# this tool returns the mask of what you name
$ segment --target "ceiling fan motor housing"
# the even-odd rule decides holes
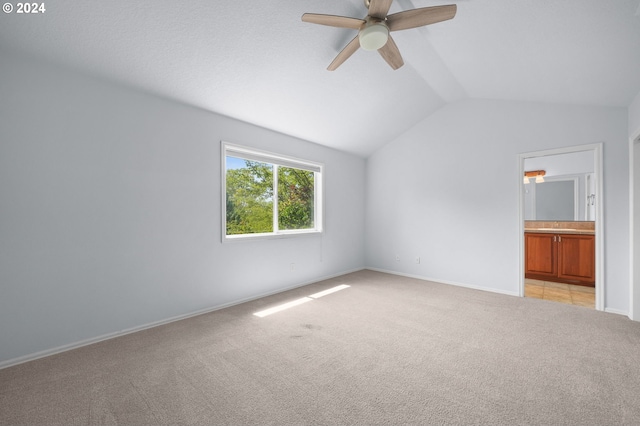
[[[360,46],[365,50],[371,51],[380,49],[386,44],[389,38],[389,28],[384,20],[368,17],[366,22],[359,32],[359,38]]]

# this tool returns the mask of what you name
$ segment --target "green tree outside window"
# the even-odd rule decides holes
[[[277,225],[280,230],[289,230],[310,229],[314,228],[315,177],[314,172],[227,156],[226,185],[226,235],[235,235],[274,232],[274,170],[277,170]]]

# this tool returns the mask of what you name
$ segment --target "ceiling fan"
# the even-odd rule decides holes
[[[303,14],[301,21],[336,27],[360,30],[358,34],[336,57],[327,68],[330,72],[336,69],[344,62],[360,47],[366,50],[377,50],[387,63],[395,70],[401,67],[404,62],[397,46],[389,32],[414,28],[452,19],[455,15],[457,9],[456,5],[448,5],[419,8],[387,15],[393,0],[363,0],[369,11],[368,15],[363,19],[332,15],[309,13]]]

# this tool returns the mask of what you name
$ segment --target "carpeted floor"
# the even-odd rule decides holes
[[[640,424],[640,324],[618,315],[536,299],[512,297],[368,271],[362,271],[248,303],[89,346],[0,371],[0,425],[41,424],[172,424],[232,425],[373,424],[555,424]],[[264,318],[253,316],[254,312],[306,296],[344,283],[351,287]]]

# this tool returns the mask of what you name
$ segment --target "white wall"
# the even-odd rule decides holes
[[[593,152],[588,151],[577,152],[537,157],[525,159],[525,170],[546,170],[545,178],[556,176],[573,175],[589,173],[593,173],[595,169]]]
[[[631,140],[630,153],[633,181],[633,197],[634,203],[632,212],[633,216],[633,263],[632,280],[633,292],[632,318],[640,322],[640,142],[637,141],[640,136],[640,94],[639,92],[628,109],[629,137]]]
[[[0,366],[10,364],[20,357],[177,316],[249,298],[364,267],[363,223],[365,160],[356,157],[204,111],[46,65],[30,62],[0,51],[0,289]],[[221,139],[325,163],[326,214],[325,235],[252,242],[221,243],[220,143]]]
[[[631,137],[640,134],[640,91],[631,104],[628,109],[628,122],[629,136]]]
[[[366,232],[366,262],[370,267],[517,295],[519,282],[518,187],[523,181],[518,171],[518,154],[555,148],[604,142],[604,214],[606,238],[605,243],[605,308],[620,313],[628,313],[629,232],[627,116],[624,108],[594,108],[486,100],[464,100],[445,107],[378,151],[367,160]],[[419,265],[414,260],[418,255],[422,259]],[[394,260],[396,254],[400,255],[400,263]]]

